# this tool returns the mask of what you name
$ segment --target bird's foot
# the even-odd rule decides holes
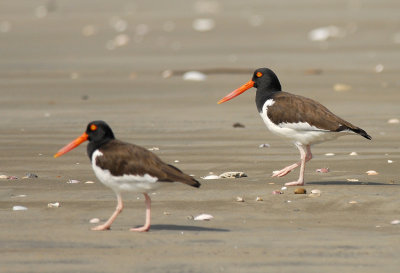
[[[279,170],[273,171],[273,173],[272,177],[282,177],[286,175],[292,171],[293,169],[294,168],[286,167],[281,170]]]
[[[285,186],[302,186],[304,185],[304,181],[293,181],[295,182],[291,182],[285,183]]]
[[[92,228],[91,229],[91,230],[96,231],[110,230],[110,226],[108,225],[106,225],[102,224],[104,225],[99,225]]]
[[[141,232],[145,232],[149,231],[150,227],[151,226],[141,226],[143,227],[135,228],[131,228],[130,231]]]

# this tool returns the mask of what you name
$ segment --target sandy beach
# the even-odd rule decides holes
[[[400,123],[400,79],[400,3],[396,1],[277,1],[100,1],[4,1],[0,5],[0,175],[19,179],[0,179],[0,272],[383,272],[400,272],[400,225],[393,221],[400,220]],[[305,176],[307,194],[294,194],[294,186],[277,195],[271,193],[297,178],[297,170],[282,178],[271,178],[272,172],[298,160],[298,151],[292,144],[270,133],[259,116],[254,101],[255,92],[249,91],[234,100],[217,106],[218,100],[251,78],[252,70],[267,66],[276,72],[285,91],[315,99],[339,116],[364,129],[372,136],[372,142],[355,135],[313,146],[314,159],[307,164]],[[202,185],[198,190],[179,183],[167,185],[152,194],[152,228],[148,233],[132,233],[129,228],[144,224],[145,205],[142,194],[124,194],[125,208],[108,232],[91,231],[91,219],[107,220],[117,204],[114,193],[99,182],[94,175],[84,145],[57,159],[52,158],[56,151],[84,132],[88,121],[103,119],[112,127],[117,138],[148,148],[159,147],[154,153],[199,180]],[[246,178],[205,180],[200,177],[228,171],[241,171],[247,174]],[[310,31],[327,26],[335,26],[331,37],[313,42]],[[185,71],[201,71],[207,77],[200,81],[183,80]],[[214,215],[212,221],[194,221],[192,217],[203,213]],[[308,196],[313,188],[322,191],[319,197]],[[38,178],[22,179],[28,173],[36,174]],[[318,168],[329,168],[329,173],[317,173]],[[13,211],[14,206],[27,207],[25,211]],[[60,207],[49,208],[47,204],[59,202]],[[243,124],[245,128],[233,128],[235,122]],[[369,170],[377,171],[378,175],[366,175]],[[269,144],[269,148],[260,148],[260,144]],[[237,197],[242,197],[245,202],[236,202]]]

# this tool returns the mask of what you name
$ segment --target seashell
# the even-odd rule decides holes
[[[256,201],[264,201],[262,197],[257,196],[255,200]]]
[[[171,213],[167,211],[164,211],[163,214],[166,215],[171,215]]]
[[[16,176],[8,176],[7,179],[12,180],[16,180],[19,178]]]
[[[397,225],[400,224],[400,220],[395,220],[391,221],[392,226],[393,225]]]
[[[320,169],[316,169],[316,172],[323,173],[328,173],[329,172],[329,168],[322,168]]]
[[[273,182],[269,182],[268,184],[272,185],[276,183]]]
[[[317,189],[313,189],[309,195],[311,197],[319,197],[321,195],[321,191]]]
[[[261,144],[260,143],[259,148],[269,148],[270,146],[271,145],[266,143],[265,144]]]
[[[245,202],[244,197],[237,196],[236,198],[236,202]]]
[[[197,18],[199,19],[195,19],[192,24],[193,29],[200,32],[204,32],[212,30],[215,26],[215,22],[213,19],[207,18]]]
[[[320,41],[325,41],[331,38],[336,38],[343,37],[347,34],[346,33],[343,29],[333,25],[329,25],[331,26],[321,27],[311,30],[308,34],[308,38],[312,41],[317,41],[322,42]]]
[[[48,208],[51,208],[60,207],[60,203],[58,202],[54,202],[56,203],[48,203],[47,207],[48,205]]]
[[[70,179],[70,180],[66,182],[69,184],[75,184],[81,182],[79,180]]]
[[[387,123],[392,124],[399,124],[400,122],[400,120],[396,118],[392,118],[388,120]]]
[[[358,154],[359,153],[352,151],[354,152],[352,152],[348,155],[353,156],[357,156]]]
[[[374,69],[376,73],[380,73],[383,72],[384,68],[385,67],[381,64],[377,64],[379,65],[376,65]]]
[[[184,73],[182,77],[183,77],[183,80],[190,81],[205,81],[207,77],[205,74],[197,71],[189,71],[185,73]]]
[[[157,147],[153,147],[148,149],[150,151],[156,151],[161,150]]]
[[[391,160],[387,160],[388,165],[389,164],[393,163],[393,161]]]
[[[236,172],[232,171],[234,172],[226,172],[219,175],[219,178],[235,178],[248,177],[246,176],[248,175],[243,172]]]
[[[273,192],[272,190],[272,194],[277,195],[282,194],[284,193],[279,190],[274,190]]]
[[[232,125],[234,129],[235,128],[245,128],[245,125],[238,122],[237,122]]]
[[[349,204],[357,204],[359,202],[355,201],[350,201]]]
[[[326,153],[325,156],[335,156],[335,154],[333,153]]]
[[[177,160],[174,160],[174,163],[179,163],[181,161]]]
[[[310,191],[312,192],[310,193],[315,194],[321,194],[321,191],[317,189],[314,189]]]
[[[208,221],[214,218],[212,215],[208,214],[201,214],[195,217],[194,218],[195,221]]]
[[[366,172],[368,175],[378,175],[379,173],[373,170],[370,170]]]
[[[212,179],[220,179],[220,177],[216,175],[208,175],[206,176],[200,178],[207,180]]]
[[[168,69],[166,70],[164,70],[161,75],[163,79],[164,78],[169,78],[173,76],[173,71]]]
[[[358,179],[350,178],[346,180],[349,182],[357,182],[360,180]]]
[[[297,194],[306,194],[306,189],[302,188],[298,188],[294,190],[294,193]]]
[[[27,197],[27,195],[25,194],[19,194],[21,195],[12,196],[12,198],[20,198]]]
[[[284,186],[280,189],[283,190],[287,190],[287,188],[288,187]]]
[[[23,211],[27,210],[27,207],[16,205],[18,206],[13,206],[13,211]]]
[[[0,179],[8,179],[9,176],[5,175],[0,175]]]
[[[33,173],[25,173],[27,174],[23,177],[22,178],[22,179],[31,178],[38,178],[38,175]]]
[[[100,222],[100,219],[98,218],[93,218],[88,221],[92,224],[96,224]]]
[[[87,184],[94,184],[96,182],[92,181],[87,181],[83,183]]]
[[[333,86],[334,91],[341,92],[343,92],[351,90],[352,88],[351,86],[347,84],[338,83]]]

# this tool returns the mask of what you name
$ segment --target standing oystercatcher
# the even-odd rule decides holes
[[[91,121],[87,127],[86,132],[58,151],[54,156],[56,158],[68,152],[87,140],[89,141],[87,148],[87,153],[91,161],[93,170],[98,179],[105,185],[113,190],[116,194],[118,202],[116,209],[109,219],[103,224],[92,228],[92,230],[109,230],[111,225],[123,208],[123,204],[121,196],[121,192],[126,191],[140,192],[144,194],[146,207],[146,217],[145,226],[138,228],[132,228],[131,231],[148,231],[150,228],[151,199],[147,193],[157,188],[163,183],[168,182],[181,182],[194,187],[200,187],[200,183],[190,176],[184,173],[174,166],[164,163],[159,157],[142,147],[115,139],[114,135],[110,127],[103,121]]]
[[[256,97],[256,105],[259,112],[268,129],[276,134],[290,139],[300,151],[301,160],[300,161],[273,173],[272,177],[280,177],[284,176],[300,165],[300,174],[297,181],[284,184],[290,186],[299,185],[304,185],[304,177],[305,163],[312,159],[310,145],[334,139],[340,136],[355,133],[360,135],[370,140],[371,138],[363,129],[359,128],[344,120],[334,114],[321,104],[311,99],[281,91],[281,85],[277,77],[273,71],[267,68],[260,68],[255,71],[252,79],[220,100],[218,104],[225,102],[239,95],[252,87],[257,88]]]

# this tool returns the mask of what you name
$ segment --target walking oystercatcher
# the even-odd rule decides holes
[[[284,184],[289,186],[300,185],[304,185],[304,177],[305,163],[312,159],[311,149],[311,145],[329,140],[333,140],[340,136],[350,134],[358,134],[370,140],[371,138],[364,130],[342,119],[334,114],[321,104],[311,99],[282,91],[280,82],[274,72],[267,68],[260,68],[254,71],[252,79],[220,100],[218,104],[225,102],[239,95],[252,87],[257,88],[255,103],[259,112],[268,129],[275,134],[288,138],[293,141],[300,152],[301,160],[280,170],[273,173],[272,177],[280,177],[284,176],[300,165],[300,174],[297,181]]]
[[[164,163],[159,157],[142,147],[115,139],[114,135],[108,124],[103,121],[91,121],[87,127],[86,132],[58,151],[54,156],[56,158],[68,152],[87,140],[89,141],[87,148],[87,153],[91,161],[94,172],[98,179],[105,185],[113,190],[116,194],[118,202],[116,209],[109,219],[103,224],[92,228],[92,230],[103,230],[110,229],[111,225],[123,208],[121,192],[126,191],[140,192],[144,194],[146,207],[146,217],[145,226],[138,228],[132,228],[131,231],[148,231],[150,227],[151,200],[147,192],[154,190],[163,183],[168,182],[180,182],[195,187],[200,187],[200,183],[190,176],[184,173],[174,166]]]

